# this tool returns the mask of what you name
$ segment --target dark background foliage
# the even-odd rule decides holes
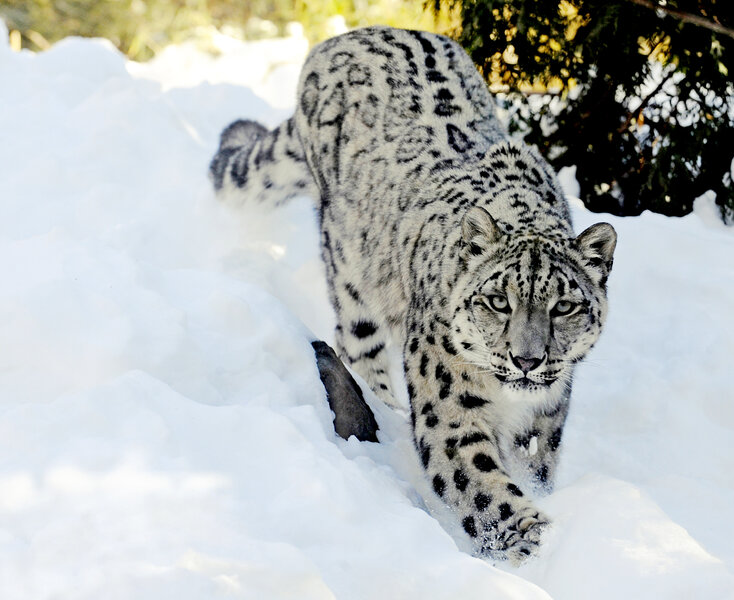
[[[710,189],[715,191],[724,219],[734,222],[734,190],[730,173],[734,151],[734,89],[731,79],[734,11],[730,0],[668,0],[663,9],[647,0],[462,0],[461,5],[461,27],[453,33],[471,55],[494,88],[506,89],[512,106],[521,107],[511,114],[511,128],[525,132],[525,140],[537,145],[556,168],[576,164],[582,199],[591,210],[634,216],[647,209],[669,215],[683,215],[691,211],[693,199]],[[437,4],[458,4],[449,0],[436,0]]]

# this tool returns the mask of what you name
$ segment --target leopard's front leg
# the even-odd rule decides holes
[[[477,554],[518,563],[536,552],[540,542],[542,531],[549,521],[524,495],[520,489],[511,479],[501,461],[497,438],[485,416],[492,400],[472,392],[462,373],[451,368],[451,356],[427,341],[425,350],[418,350],[406,358],[406,376],[412,409],[414,433],[420,458],[436,493],[456,511],[464,530],[472,540]]]
[[[570,390],[570,385],[556,404],[539,410],[535,415],[529,428],[515,437],[513,447],[513,458],[525,473],[529,484],[536,493],[549,494],[553,489],[563,430],[569,408]]]

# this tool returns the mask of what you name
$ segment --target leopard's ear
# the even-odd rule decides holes
[[[468,255],[480,255],[488,248],[490,244],[496,243],[501,237],[502,233],[493,217],[483,208],[479,206],[474,206],[467,211],[462,220],[462,235],[464,246]]]
[[[584,230],[576,239],[577,246],[582,253],[594,267],[603,267],[606,275],[610,272],[613,264],[613,255],[616,245],[617,237],[616,232],[610,224],[606,223],[597,223]]]

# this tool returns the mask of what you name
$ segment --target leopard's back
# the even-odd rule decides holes
[[[370,188],[380,182],[405,188],[443,167],[475,159],[506,135],[494,114],[494,104],[482,79],[466,53],[451,39],[436,34],[379,27],[370,27],[351,32],[320,44],[311,53],[304,66],[299,88],[296,117],[309,163],[325,196]],[[408,208],[409,194],[403,194],[401,210]]]

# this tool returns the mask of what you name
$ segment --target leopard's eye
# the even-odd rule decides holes
[[[501,295],[482,296],[484,295],[475,297],[474,302],[494,312],[505,313],[510,313],[511,309],[507,298]]]
[[[474,303],[494,312],[505,313],[511,313],[511,308],[506,297],[501,295],[489,295],[491,296],[478,295],[473,298]]]
[[[552,316],[567,316],[573,313],[578,305],[568,301],[561,300],[552,308],[551,313]]]
[[[506,297],[499,295],[490,295],[488,299],[489,304],[492,309],[498,312],[506,313],[510,312],[510,308],[509,303]]]

